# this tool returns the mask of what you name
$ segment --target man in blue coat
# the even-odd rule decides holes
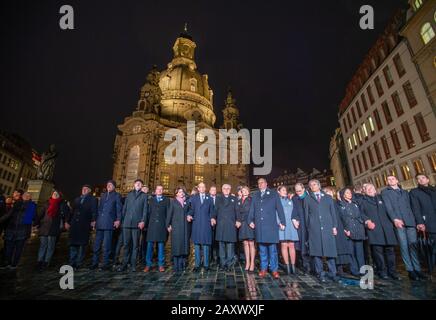
[[[391,175],[387,177],[388,186],[380,193],[385,204],[388,215],[394,224],[400,248],[402,258],[411,280],[418,280],[427,278],[422,272],[418,256],[416,223],[414,215],[411,208],[410,199],[408,192],[400,187],[397,178]]]
[[[114,228],[119,228],[121,219],[122,206],[121,201],[121,195],[115,191],[116,183],[114,180],[109,180],[106,186],[107,192],[102,194],[100,200],[97,213],[93,220],[96,221],[95,225],[96,233],[92,263],[90,269],[93,270],[97,268],[101,251],[103,244],[103,263],[102,270],[110,270],[109,260],[111,252],[112,240],[113,232]]]
[[[279,228],[284,231],[286,224],[284,210],[277,192],[267,188],[267,182],[263,177],[258,180],[258,188],[260,189],[253,194],[248,218],[249,226],[255,230],[255,237],[256,241],[259,245],[261,269],[259,273],[259,277],[265,277],[267,273],[268,265],[270,266],[270,270],[274,278],[279,278],[278,267],[278,260],[277,245],[279,242]],[[277,216],[279,218],[280,224],[277,223]]]
[[[200,271],[201,259],[203,255],[203,264],[205,271],[209,270],[209,261],[210,247],[212,244],[212,227],[216,225],[216,221],[213,217],[214,213],[214,207],[212,198],[205,193],[206,189],[206,185],[202,182],[198,184],[198,193],[194,195],[190,198],[190,204],[191,206],[187,218],[190,223],[192,220],[192,228],[191,239],[194,244],[195,262],[194,272]]]

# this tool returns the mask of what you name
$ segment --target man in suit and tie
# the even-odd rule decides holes
[[[203,259],[203,266],[206,272],[209,270],[209,263],[210,247],[212,244],[212,228],[217,223],[213,217],[214,211],[213,201],[211,197],[206,194],[206,185],[202,182],[198,184],[198,193],[194,195],[190,198],[190,204],[191,206],[187,218],[189,222],[192,222],[192,229],[191,238],[194,245],[195,263],[194,272],[198,272],[200,269],[202,257]]]
[[[325,273],[323,269],[323,258],[326,258],[330,277],[333,281],[337,281],[335,259],[337,256],[336,239],[337,231],[336,208],[332,197],[321,191],[321,186],[319,181],[314,179],[309,181],[309,186],[310,190],[309,195],[305,197],[303,203],[305,215],[305,219],[308,232],[309,254],[313,258],[316,274],[321,282],[326,282]]]
[[[128,193],[127,197],[126,197],[122,212],[122,222],[124,245],[124,257],[122,266],[117,270],[121,272],[126,270],[129,263],[132,272],[136,272],[136,263],[139,244],[140,232],[144,229],[147,216],[148,203],[147,195],[141,191],[143,184],[142,180],[138,179],[134,182],[134,189]]]
[[[212,229],[212,237],[211,254],[210,252],[211,259],[214,263],[218,263],[219,257],[219,253],[218,240],[217,242],[215,238],[216,232],[216,227],[215,225]],[[217,195],[217,187],[213,185],[209,187],[209,195],[211,198],[214,206],[215,206]]]
[[[251,203],[248,219],[249,226],[255,230],[255,237],[256,241],[259,245],[261,268],[259,275],[261,277],[265,277],[269,266],[273,276],[275,279],[279,279],[278,266],[278,260],[277,245],[279,242],[279,229],[284,230],[286,225],[284,210],[277,192],[267,188],[267,182],[263,177],[258,180],[258,191],[254,192]]]

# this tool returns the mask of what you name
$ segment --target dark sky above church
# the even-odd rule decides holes
[[[337,126],[337,110],[348,82],[369,49],[397,9],[406,6],[406,0],[264,1],[168,1],[48,1],[0,1],[1,63],[0,128],[22,135],[40,152],[45,151],[50,143],[56,143],[60,153],[55,175],[56,183],[71,196],[77,194],[82,183],[98,184],[104,182],[112,176],[112,153],[117,127],[134,109],[147,73],[155,63],[161,71],[172,58],[172,45],[187,21],[189,31],[197,45],[196,60],[200,72],[209,74],[209,82],[214,91],[214,107],[220,124],[227,87],[231,86],[239,108],[243,124],[248,128],[273,129],[273,173],[300,167],[305,170],[329,168],[328,150],[330,138]],[[75,31],[64,31],[59,28],[59,8],[64,4],[72,5],[75,11]],[[375,12],[375,30],[364,30],[359,29],[359,8],[366,4],[372,5]]]

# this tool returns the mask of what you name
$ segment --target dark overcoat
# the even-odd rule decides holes
[[[71,213],[67,217],[66,222],[70,225],[69,236],[71,245],[87,245],[89,241],[90,234],[91,228],[91,223],[96,214],[98,207],[98,202],[96,198],[89,194],[83,197],[77,197],[73,202]]]
[[[337,222],[334,202],[332,197],[322,192],[320,202],[318,202],[314,193],[309,192],[309,195],[305,197],[304,202],[305,219],[308,231],[309,252],[310,256],[337,258],[336,240],[333,232],[333,228],[337,228]]]
[[[398,219],[402,220],[407,227],[415,227],[416,225],[415,218],[412,211],[411,207],[409,194],[407,191],[400,188],[396,190],[389,186],[381,192],[381,193],[387,212],[391,220]]]
[[[255,223],[255,238],[258,243],[263,243],[268,244],[279,243],[279,225],[277,221],[286,226],[285,216],[282,204],[279,196],[277,192],[267,188],[263,196],[261,196],[261,191],[258,190],[253,193],[248,220],[248,224]]]
[[[241,198],[238,201],[238,216],[237,220],[242,223],[241,224],[238,235],[239,240],[254,240],[255,236],[254,229],[250,228],[248,224],[248,216],[251,204],[252,199],[249,195],[243,202]]]
[[[304,255],[308,254],[308,241],[307,228],[305,219],[304,208],[304,198],[300,198],[297,194],[292,199],[293,205],[292,220],[297,220],[299,223],[299,228],[297,229],[299,240],[295,245],[296,249],[300,251]],[[308,195],[306,191],[306,198]]]
[[[214,212],[214,216],[217,222],[216,226],[215,239],[216,241],[229,242],[237,242],[237,229],[235,225],[237,220],[238,214],[238,201],[236,197],[231,195],[227,197],[223,195],[218,195],[215,201]]]
[[[339,201],[335,201],[336,214],[337,228],[337,232],[336,241],[337,251],[338,255],[341,255],[352,254],[352,248],[349,241],[350,241],[346,235],[344,231],[344,227],[340,214],[341,209],[339,207],[341,202]]]
[[[361,202],[361,211],[364,221],[371,220],[375,224],[375,228],[372,230],[367,229],[368,241],[370,245],[387,245],[392,246],[397,244],[397,240],[393,223],[388,216],[384,202],[381,196],[379,195],[372,197],[365,195]]]
[[[366,238],[365,233],[364,220],[361,214],[359,207],[357,203],[353,201],[349,202],[345,201],[340,201],[338,207],[340,214],[341,219],[345,230],[350,231],[350,240],[365,240]],[[359,201],[361,202],[362,198]]]
[[[202,204],[201,202],[200,195],[199,193],[190,197],[190,208],[189,215],[193,216],[191,239],[194,244],[211,245],[212,243],[212,231],[211,220],[214,214],[214,207],[212,198],[208,195],[206,195]]]
[[[127,195],[123,206],[122,213],[122,228],[138,228],[138,224],[141,222],[146,222],[148,211],[148,195],[140,191],[132,190]]]
[[[185,200],[183,206],[175,199],[170,199],[170,205],[167,217],[166,225],[172,228],[170,235],[171,239],[171,250],[172,256],[186,256],[189,254],[190,244],[190,224],[187,220],[187,216],[189,212],[189,203]]]
[[[168,197],[162,196],[161,200],[158,202],[156,195],[149,200],[148,208],[147,223],[146,222],[147,228],[146,241],[151,242],[165,242],[168,236],[167,227],[167,217],[170,206],[170,200]]]
[[[9,241],[24,240],[30,238],[31,232],[32,222],[30,221],[25,222],[26,213],[28,213],[33,209],[36,213],[36,204],[31,201],[18,200],[14,203],[9,211],[1,217],[0,222],[6,222],[6,227],[4,233],[4,239]]]
[[[410,193],[411,205],[417,224],[425,224],[427,232],[436,233],[436,187],[426,187],[418,186],[420,187],[411,190]]]
[[[122,212],[122,208],[121,195],[117,192],[113,191],[111,192],[107,192],[102,194],[100,198],[97,215],[94,219],[96,220],[96,230],[113,230],[115,221],[121,221]]]

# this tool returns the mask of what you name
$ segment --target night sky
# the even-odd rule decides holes
[[[59,188],[71,196],[78,194],[83,183],[98,184],[105,183],[112,173],[112,151],[118,124],[135,109],[140,89],[151,66],[155,63],[161,71],[172,58],[172,46],[187,21],[189,31],[197,45],[196,60],[200,72],[209,74],[209,83],[214,91],[214,105],[217,116],[217,126],[221,124],[224,101],[227,87],[231,86],[240,109],[241,119],[246,128],[273,128],[273,157],[274,173],[299,167],[306,170],[329,168],[328,151],[330,138],[337,126],[337,111],[347,84],[367,52],[396,10],[406,5],[407,1],[394,0],[276,1],[187,1],[16,1],[0,1],[1,45],[1,60],[0,128],[24,136],[38,152],[45,151],[50,143],[55,143],[60,153],[55,174],[55,180]],[[75,30],[62,31],[59,27],[59,8],[64,4],[72,5],[75,11]],[[375,30],[364,30],[359,29],[359,7],[366,4],[373,5],[375,12]]]

